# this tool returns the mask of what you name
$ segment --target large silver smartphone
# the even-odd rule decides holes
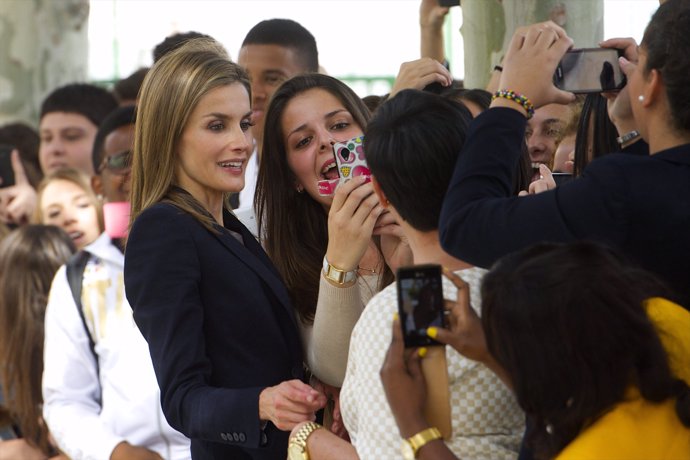
[[[560,62],[554,74],[553,79],[555,86],[563,90],[575,93],[591,93],[620,90],[626,83],[625,76],[621,70],[618,61],[620,50],[608,48],[585,48],[583,49],[572,49],[567,52]]]

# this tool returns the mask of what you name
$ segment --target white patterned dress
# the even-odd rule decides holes
[[[367,305],[352,333],[346,374],[341,393],[341,408],[344,422],[361,460],[401,459],[399,431],[387,402],[379,376],[379,372],[390,343],[393,314],[397,311],[397,298],[396,285],[392,284],[376,295]],[[447,445],[459,458],[496,460],[517,458],[520,443],[524,430],[524,415],[510,390],[487,367],[463,357],[448,346],[446,352],[449,377],[453,436]],[[480,305],[479,285],[486,270],[478,268],[470,268],[456,272],[466,282],[470,285],[472,305],[478,312]],[[456,290],[450,281],[443,278],[444,298],[456,299]]]

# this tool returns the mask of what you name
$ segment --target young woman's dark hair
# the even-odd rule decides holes
[[[618,135],[616,128],[608,116],[606,99],[598,93],[590,93],[585,97],[577,127],[575,146],[573,176],[580,176],[588,163],[594,159],[610,153],[619,151],[619,146],[616,140]]]
[[[623,400],[627,387],[636,386],[645,400],[658,402],[677,397],[676,411],[683,424],[690,426],[690,388],[672,374],[667,356],[654,325],[647,315],[644,304],[647,299],[664,295],[667,289],[653,275],[637,268],[610,249],[594,243],[583,242],[568,245],[540,244],[507,256],[500,260],[485,277],[482,287],[482,322],[489,350],[510,376],[519,404],[535,424],[527,440],[540,458],[553,458],[586,427]]]
[[[644,73],[648,74],[652,69],[656,69],[660,73],[666,89],[672,117],[670,121],[675,129],[679,131],[690,131],[690,94],[687,83],[690,72],[690,60],[687,51],[690,47],[690,34],[686,31],[690,30],[690,0],[668,0],[657,9],[645,31],[640,47],[646,52],[647,58]]]
[[[459,153],[463,146],[468,125],[472,118],[470,112],[463,104],[428,92],[413,90],[404,90],[381,105],[365,130],[364,149],[368,153],[367,161],[378,182],[401,217],[416,229],[422,231],[437,230],[441,206]],[[425,145],[429,155],[423,158],[416,151],[410,152],[413,146]]]
[[[278,269],[288,289],[291,299],[302,322],[312,322],[317,302],[322,261],[327,248],[328,238],[327,216],[322,205],[318,203],[306,193],[299,193],[295,186],[296,179],[288,164],[281,120],[287,105],[295,96],[314,88],[325,90],[341,101],[344,107],[364,130],[371,116],[365,104],[346,84],[332,77],[321,74],[303,74],[286,81],[274,94],[265,116],[263,145],[254,203],[257,214],[258,225],[266,251]],[[384,287],[394,279],[388,266],[380,284]]]

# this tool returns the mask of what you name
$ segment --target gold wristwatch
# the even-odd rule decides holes
[[[345,271],[338,268],[330,264],[324,256],[323,263],[323,272],[325,277],[330,281],[338,285],[344,285],[350,283],[356,279],[356,271]]]
[[[313,422],[306,422],[289,441],[288,450],[288,460],[309,460],[309,456],[307,448],[307,438],[315,431],[323,426]]]
[[[424,430],[407,439],[403,439],[401,447],[402,455],[404,460],[415,460],[419,449],[431,441],[442,438],[441,432],[435,427],[431,427]]]

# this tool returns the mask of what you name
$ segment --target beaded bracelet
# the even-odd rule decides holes
[[[534,107],[530,100],[526,97],[520,94],[513,91],[504,89],[496,92],[492,97],[492,101],[498,98],[504,98],[515,102],[519,104],[524,108],[527,113],[527,119],[531,119],[534,114]]]

